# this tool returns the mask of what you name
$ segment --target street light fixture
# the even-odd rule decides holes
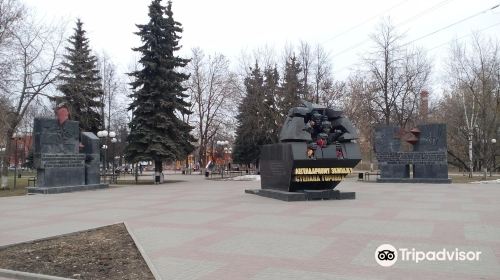
[[[115,155],[115,144],[119,141],[115,138],[113,138],[111,139],[112,147],[112,157],[113,161],[112,162],[112,180],[114,180],[116,184],[115,170],[116,168],[115,160],[116,162]],[[113,131],[111,134],[110,132],[110,137],[115,137],[116,135]]]
[[[97,132],[97,136],[102,139],[103,139],[104,144],[102,147],[103,151],[104,149],[103,166],[103,170],[106,175],[107,170],[106,153],[107,148],[108,148],[107,144],[108,138],[112,138],[116,137],[116,133],[113,131],[102,130]]]
[[[494,138],[491,139],[492,146],[492,150],[493,150],[491,154],[492,154],[492,168],[490,168],[490,178],[492,175],[492,171],[496,170],[496,144],[497,140]]]
[[[220,146],[225,146],[229,144],[229,141],[217,141],[216,144]]]
[[[104,130],[103,131],[99,131],[98,130],[97,135],[99,138],[103,138],[108,137],[108,131]]]
[[[216,145],[223,147],[223,166],[221,171],[223,176],[224,169],[226,168],[226,157],[227,147],[225,146],[229,145],[229,141],[225,140],[226,141],[218,141],[217,140]]]

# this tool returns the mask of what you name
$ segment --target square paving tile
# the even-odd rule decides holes
[[[36,218],[34,217],[43,218],[59,215],[65,215],[87,210],[91,208],[80,206],[60,206],[55,203],[55,205],[47,206],[35,206],[29,209],[20,210],[15,213],[16,215],[25,216],[31,218]]]
[[[152,212],[136,209],[130,209],[110,208],[107,209],[102,209],[84,212],[73,215],[71,216],[76,219],[95,220],[105,220],[111,223],[118,222],[122,222],[134,217],[142,216]]]
[[[421,209],[437,209],[441,208],[440,203],[434,202],[419,202],[399,201],[395,201],[392,200],[388,201],[379,201],[373,204],[377,207],[398,208],[402,208]]]
[[[72,233],[78,231],[90,229],[102,226],[108,225],[108,223],[92,222],[76,222],[66,221],[64,222],[57,222],[49,223],[46,225],[30,227],[9,231],[7,233],[15,235],[17,234],[28,237],[30,241],[31,240],[43,238],[50,237],[58,235]]]
[[[224,266],[224,264],[216,262],[208,261],[202,261],[178,258],[168,257],[162,257],[151,260],[152,261],[160,274],[164,279],[175,280],[194,280],[199,279],[216,270]]]
[[[500,205],[496,204],[489,204],[469,203],[465,203],[467,204],[462,204],[461,207],[463,210],[474,211],[494,212],[498,212],[500,216]]]
[[[150,222],[171,223],[175,224],[198,225],[207,223],[232,215],[229,213],[209,212],[197,211],[181,211],[169,212],[169,210],[164,210],[165,212],[159,215],[145,217],[142,221]]]
[[[149,252],[160,250],[167,248],[171,248],[183,245],[187,242],[215,233],[216,231],[207,230],[201,229],[187,229],[167,227],[143,227],[145,228],[132,229],[133,233],[139,240],[144,249]]]
[[[219,206],[223,205],[222,203],[214,202],[192,201],[175,201],[177,202],[165,203],[164,205],[156,206],[159,208],[166,209],[187,210],[201,210],[205,209]]]
[[[304,260],[312,258],[328,247],[333,242],[333,238],[326,238],[303,235],[283,235],[275,234],[253,233],[246,233],[232,237],[203,249],[213,253],[238,255],[259,256],[277,258],[286,258]]]
[[[432,221],[448,221],[462,222],[479,221],[479,216],[477,213],[468,211],[457,211],[435,210],[425,210],[413,209],[411,210],[401,210],[396,217],[398,219],[407,219],[411,220],[416,219]]]
[[[330,206],[312,206],[305,210],[301,212],[301,214],[314,215],[326,215],[354,217],[369,217],[373,215],[378,212],[378,209],[374,208],[350,207],[337,207],[333,204]]]
[[[489,242],[488,241],[500,243],[500,226],[485,225],[479,224],[467,224],[464,229],[465,237],[470,240],[483,241]]]
[[[239,203],[239,204],[222,209],[225,211],[236,211],[240,212],[259,213],[277,213],[284,212],[289,209],[290,209],[290,205],[284,204],[269,204],[249,203]]]
[[[370,278],[363,277],[349,276],[341,275],[333,273],[328,273],[311,271],[307,271],[291,269],[269,268],[268,269],[261,271],[251,278],[251,280],[272,280],[281,279],[304,280],[362,280],[381,279],[368,277]]]
[[[319,222],[324,218],[308,217],[296,217],[273,215],[253,215],[248,217],[240,219],[237,221],[231,223],[228,225],[239,227],[254,228],[258,229],[291,230],[304,230],[308,228],[313,224]]]
[[[9,230],[13,228],[20,227],[25,227],[38,223],[40,223],[40,219],[25,218],[15,217],[1,217],[0,220],[0,229],[5,230]]]
[[[336,226],[333,230],[333,232],[354,234],[377,235],[401,237],[421,237],[426,238],[431,236],[435,225],[431,222],[422,222],[414,221],[408,222],[385,220],[361,219],[349,219]]]

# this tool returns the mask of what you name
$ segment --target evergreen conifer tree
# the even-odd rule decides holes
[[[300,98],[303,87],[301,79],[299,77],[301,70],[300,64],[295,56],[291,56],[286,62],[284,71],[284,75],[283,80],[280,91],[280,103],[279,105],[282,117],[286,117],[287,113],[291,108],[299,106],[301,98]]]
[[[239,106],[239,113],[237,117],[238,123],[235,142],[233,150],[233,159],[235,163],[249,164],[253,163],[257,164],[260,152],[260,145],[264,144],[265,138],[263,135],[262,117],[261,117],[264,100],[263,87],[263,77],[260,69],[257,63],[247,78],[246,76],[244,83],[246,90],[246,94]]]
[[[103,105],[99,98],[103,95],[99,71],[97,64],[97,58],[91,54],[91,50],[83,28],[83,23],[78,19],[73,34],[68,41],[69,45],[66,49],[68,54],[64,55],[64,60],[60,69],[60,73],[58,89],[63,95],[52,98],[58,103],[65,102],[70,109],[71,119],[79,121],[81,130],[96,133],[101,127],[101,116],[98,112]]]
[[[172,4],[169,0],[166,7],[161,5],[161,0],[153,0],[149,7],[149,22],[144,25],[137,25],[139,31],[135,34],[140,35],[143,45],[133,50],[141,53],[140,63],[143,68],[130,74],[134,79],[131,85],[134,92],[131,96],[133,100],[128,109],[132,111],[132,119],[129,125],[130,133],[127,138],[128,144],[125,151],[126,157],[129,161],[135,162],[142,161],[154,161],[156,175],[162,172],[162,161],[180,160],[186,157],[194,148],[192,144],[196,139],[189,133],[193,128],[179,118],[177,114],[191,114],[188,108],[190,104],[185,101],[186,96],[183,84],[190,76],[180,72],[180,68],[185,67],[189,61],[174,55],[180,48],[179,42],[182,29],[181,24],[173,19]]]
[[[277,99],[279,92],[279,75],[278,71],[276,67],[267,67],[264,72],[264,78],[265,78],[263,86],[264,93],[264,97],[262,111],[263,131],[265,140],[265,144],[277,143],[279,139],[279,129],[284,121],[284,120],[279,113],[277,103]]]

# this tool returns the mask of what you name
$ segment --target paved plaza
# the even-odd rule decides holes
[[[167,175],[166,179],[179,181],[161,185],[120,187],[111,189],[73,193],[0,198],[0,246],[126,221],[163,279],[251,279],[255,280],[286,279],[500,279],[500,184],[448,184],[440,185],[363,183],[350,179],[340,184],[338,189],[357,192],[357,200],[293,202],[279,201],[244,193],[245,188],[260,188],[259,182],[205,180],[202,176]],[[400,248],[423,250],[462,250],[481,251],[480,261],[397,262],[393,267],[381,267],[374,260],[375,249],[384,242]]]

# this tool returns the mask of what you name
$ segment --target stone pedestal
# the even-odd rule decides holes
[[[295,192],[291,192],[269,189],[246,189],[245,193],[257,195],[264,197],[276,199],[289,202],[296,201],[319,200],[334,200],[355,199],[355,192],[341,192],[337,190],[327,190],[309,191]]]
[[[360,157],[359,146],[355,143],[344,143],[338,144],[349,158],[337,158],[336,153],[322,153],[318,150],[316,158],[312,159],[307,157],[307,144],[303,142],[289,142],[261,146],[260,172],[261,176],[261,185],[262,189],[270,189],[290,192],[294,192],[308,190],[325,190],[334,189],[346,176],[352,172],[352,168],[360,161]],[[328,151],[330,147],[323,150]]]
[[[100,184],[100,175],[99,171],[100,167],[100,141],[98,137],[92,133],[88,132],[81,132],[81,142],[83,146],[82,151],[86,156],[85,165],[85,185],[93,185]]]

